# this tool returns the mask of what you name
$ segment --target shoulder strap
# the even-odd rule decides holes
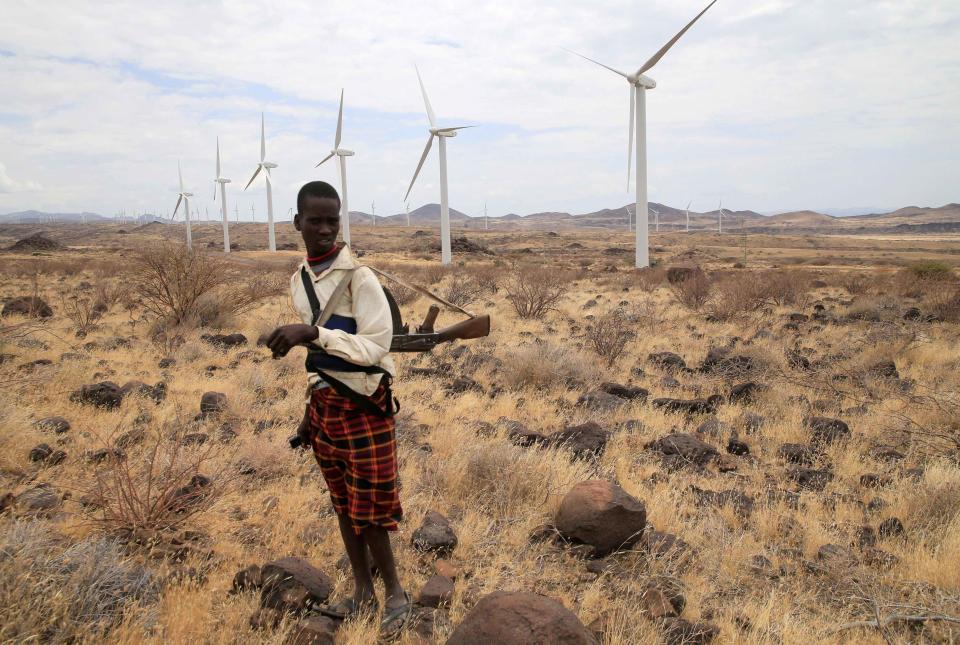
[[[301,279],[314,316],[313,325],[321,326],[325,324],[333,314],[333,310],[351,281],[355,268],[346,269],[346,274],[343,276],[321,311],[318,297],[317,297],[314,285],[305,267],[301,267]]]

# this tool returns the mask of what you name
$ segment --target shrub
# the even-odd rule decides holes
[[[502,267],[490,265],[484,266],[476,266],[471,269],[471,274],[477,285],[484,291],[493,294],[498,292],[503,273]]]
[[[960,323],[960,286],[940,283],[931,286],[926,291],[923,304],[925,313],[932,314],[944,322]]]
[[[60,299],[61,309],[66,317],[71,321],[77,332],[87,333],[94,325],[96,321],[100,316],[100,308],[89,298],[85,296],[71,295],[63,294]]]
[[[682,279],[670,283],[671,290],[675,298],[684,306],[694,311],[700,311],[710,298],[712,291],[712,285],[710,280],[702,270],[697,269]]]
[[[714,292],[707,305],[706,310],[713,319],[720,321],[728,321],[742,317],[762,306],[764,302],[763,287],[754,274],[746,274],[744,275],[732,275],[717,281],[714,285]]]
[[[449,302],[459,306],[464,307],[477,299],[481,294],[483,290],[473,277],[458,274],[453,276],[449,284],[446,289],[444,296]]]
[[[746,276],[749,279],[757,280],[761,288],[760,292],[763,298],[772,304],[780,306],[801,304],[803,299],[811,288],[812,279],[807,272],[800,270],[774,270]]]
[[[511,351],[503,360],[503,369],[500,378],[504,386],[511,389],[518,389],[527,387],[539,390],[559,385],[566,385],[572,383],[585,383],[598,379],[598,373],[594,362],[582,353],[566,346],[555,345],[547,342],[521,346]]]
[[[196,315],[199,301],[225,281],[225,264],[202,249],[190,250],[181,245],[167,243],[143,249],[138,256],[132,283],[146,310],[174,324],[179,324]]]
[[[504,285],[507,300],[514,308],[518,316],[525,319],[543,317],[547,311],[554,308],[564,294],[570,279],[565,272],[550,269],[526,267],[515,269]]]
[[[916,279],[925,280],[949,280],[954,277],[952,268],[944,262],[929,260],[912,263],[907,267],[906,272]]]
[[[633,326],[625,312],[621,309],[614,309],[596,318],[588,328],[586,334],[587,339],[590,345],[597,354],[606,360],[606,364],[609,368],[622,353],[626,344],[635,334],[632,330]]]

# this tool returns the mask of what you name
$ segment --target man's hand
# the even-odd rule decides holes
[[[271,351],[274,358],[284,357],[289,352],[292,347],[315,340],[319,334],[319,330],[315,326],[304,324],[291,324],[276,328],[271,334],[267,342],[267,346]]]

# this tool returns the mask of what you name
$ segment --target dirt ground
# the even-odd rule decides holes
[[[648,603],[650,588],[683,596],[679,616],[716,633],[716,643],[955,642],[960,638],[960,471],[960,237],[747,236],[732,233],[654,234],[651,241],[653,269],[633,271],[632,233],[596,230],[468,231],[474,251],[454,251],[454,267],[439,267],[436,232],[417,228],[360,228],[353,230],[362,261],[424,286],[494,320],[489,338],[439,347],[430,354],[396,355],[397,430],[405,521],[394,539],[402,580],[414,596],[438,570],[455,578],[452,598],[438,609],[418,609],[419,624],[402,634],[399,643],[443,643],[480,598],[496,590],[534,591],[562,602],[603,644],[678,642]],[[196,227],[193,241],[231,281],[212,286],[206,308],[174,325],[145,303],[143,259],[181,241],[182,226],[2,226],[0,247],[41,231],[63,248],[0,253],[0,300],[35,296],[51,307],[52,316],[5,315],[0,330],[0,528],[0,639],[6,642],[282,643],[297,629],[295,616],[260,630],[250,626],[261,600],[257,592],[230,593],[238,570],[295,554],[332,578],[334,599],[348,593],[351,585],[323,481],[311,456],[286,446],[303,411],[302,353],[274,361],[256,339],[280,323],[295,322],[284,290],[301,252],[265,253],[263,224],[234,227],[240,250],[225,257],[216,248],[223,237],[215,224]],[[645,505],[649,527],[636,545],[602,559],[547,530],[566,492],[590,478],[613,481]],[[448,517],[459,542],[442,560],[413,547],[411,537],[429,510]],[[514,306],[525,283],[557,287],[559,295],[541,317],[521,318]],[[104,380],[128,387],[114,407],[96,407],[73,393]],[[588,445],[549,442],[555,432],[589,422],[598,423],[601,439]],[[704,400],[713,394],[725,398],[711,413],[672,412],[654,399]],[[340,626],[337,643],[375,643],[376,619]],[[404,317],[413,327],[430,305],[426,298],[396,286]],[[692,452],[652,443],[677,432],[700,442]],[[583,395],[612,390],[606,383],[645,389],[649,396]],[[242,333],[246,341],[226,348],[203,335]],[[221,392],[220,408],[202,414],[201,395]],[[69,421],[69,430],[36,423],[52,416]],[[163,500],[178,495],[189,502],[168,513]],[[675,353],[684,365],[650,359],[662,351]],[[281,227],[279,242],[297,244],[296,232]],[[524,446],[520,430],[544,436]],[[440,327],[463,318],[445,310]],[[817,425],[814,416],[843,421]]]

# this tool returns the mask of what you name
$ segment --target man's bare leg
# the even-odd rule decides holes
[[[403,606],[406,602],[406,596],[399,579],[393,554],[388,531],[381,527],[375,526],[369,526],[364,529],[363,538],[373,560],[379,571],[385,586],[385,608],[389,610]]]
[[[355,585],[353,598],[356,608],[375,599],[374,585],[367,556],[367,546],[364,534],[359,535],[355,533],[350,521],[347,517],[338,514],[339,527],[342,538],[351,566]]]

